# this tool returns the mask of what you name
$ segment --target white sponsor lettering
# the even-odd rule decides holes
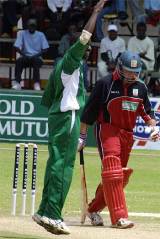
[[[6,100],[0,100],[0,114],[8,114],[11,110],[11,106],[10,101]],[[2,110],[3,108],[3,112]]]
[[[17,101],[13,100],[11,102],[11,111],[12,115],[19,115],[21,113],[17,111],[16,113],[16,102]]]
[[[46,127],[41,127],[43,126],[39,123],[37,123],[36,126],[36,132],[38,137],[46,137],[48,134],[48,123],[46,123]],[[44,132],[45,133],[42,133],[42,129]]]
[[[134,128],[134,132],[140,133],[144,133],[145,130],[144,127],[145,126],[139,125]]]
[[[0,120],[0,136],[7,135],[7,136],[11,135],[16,136],[22,136],[25,134],[29,137],[33,138],[34,137],[38,137],[43,138],[48,136],[48,123],[46,122],[40,122],[22,121],[21,122],[14,120],[9,120],[2,123]]]
[[[24,116],[31,115],[34,111],[34,104],[30,101],[23,101],[23,100],[19,103],[15,100],[10,101],[8,100],[0,100],[0,113],[1,115],[5,115],[11,113],[13,115],[26,115]]]
[[[21,115],[31,115],[34,111],[34,104],[30,101],[22,101],[21,104]],[[28,106],[28,112],[27,109],[27,104]]]
[[[11,127],[12,133],[14,136],[21,136],[23,134],[24,130],[24,122],[21,123],[21,127],[16,127],[17,123],[16,121],[12,121],[11,123]]]
[[[136,122],[136,124],[140,124],[145,122],[144,121],[141,117],[137,117]]]
[[[137,125],[135,126],[133,131],[135,132],[133,133],[144,134],[144,133],[147,134],[146,129],[147,131],[148,126],[144,125]]]
[[[111,89],[111,94],[119,94],[121,92],[114,90],[116,91],[112,90]]]
[[[33,126],[37,123],[33,122],[25,122],[25,124],[26,124],[28,129],[27,132],[27,136],[32,136],[33,128]]]
[[[5,135],[3,134],[11,135],[11,132],[10,121],[6,121],[5,125],[3,127],[1,122],[0,120],[0,135]]]

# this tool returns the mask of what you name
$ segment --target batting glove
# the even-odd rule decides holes
[[[79,153],[84,147],[85,147],[87,138],[87,134],[84,134],[80,133],[80,136],[78,140],[78,146],[77,149]]]
[[[155,142],[159,140],[160,136],[159,126],[150,126],[146,128],[146,133],[150,133],[150,136],[151,140]]]

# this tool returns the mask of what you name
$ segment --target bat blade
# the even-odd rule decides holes
[[[87,190],[86,177],[85,172],[84,159],[83,150],[81,150],[80,153],[80,168],[81,184],[81,224],[84,224],[86,217],[88,206],[88,195]]]

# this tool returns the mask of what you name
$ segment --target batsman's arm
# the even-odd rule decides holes
[[[147,126],[152,127],[156,126],[156,124],[157,124],[155,119],[151,119],[146,122]]]
[[[146,123],[148,127],[146,127],[145,132],[150,134],[150,138],[151,140],[156,142],[157,141],[160,139],[160,133],[159,126],[156,126],[156,121],[155,119],[151,119]]]
[[[153,141],[158,141],[160,137],[159,132],[159,126],[157,126],[157,122],[158,123],[156,119],[155,114],[151,107],[151,104],[149,100],[148,95],[145,97],[144,104],[145,114],[142,114],[141,116],[145,122],[147,126],[145,129],[145,132],[150,134],[150,139]]]
[[[143,108],[146,110],[142,110],[140,116],[141,114],[141,116],[145,122],[147,126],[145,130],[145,132],[150,134],[150,139],[153,141],[158,141],[160,137],[159,132],[159,126],[157,126],[157,122],[154,111],[152,109],[151,104],[148,97],[147,90],[144,95],[143,105],[145,106],[140,108],[143,109]]]

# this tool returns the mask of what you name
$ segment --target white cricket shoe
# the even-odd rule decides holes
[[[34,88],[33,86],[34,90],[40,91],[38,90],[41,90],[40,84],[37,82],[34,83]]]
[[[41,219],[42,219],[42,216],[37,213],[35,213],[32,217],[33,221],[35,221],[38,225],[43,226],[43,223]]]
[[[91,213],[87,212],[87,215],[91,221],[91,224],[94,226],[104,226],[103,220],[102,217],[101,217],[99,212],[93,212]]]
[[[111,226],[111,227],[119,229],[125,229],[130,228],[134,226],[134,223],[126,218],[120,218],[117,222],[117,223]]]
[[[20,83],[16,81],[12,81],[12,89],[19,90],[21,89],[21,87]]]
[[[69,229],[63,221],[59,219],[59,220],[52,219],[45,216],[43,216],[41,220],[42,220],[44,228],[48,231],[53,234],[59,235],[60,234],[70,234],[70,230]]]

